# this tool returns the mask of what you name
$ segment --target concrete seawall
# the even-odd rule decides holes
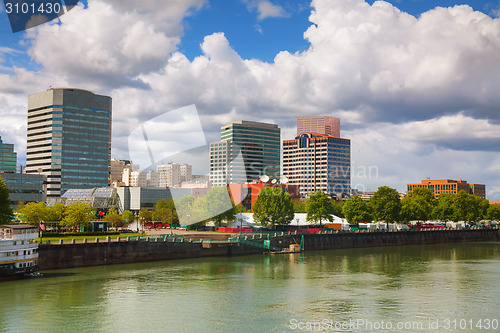
[[[65,268],[142,262],[163,260],[195,258],[214,256],[232,256],[262,253],[264,249],[239,242],[227,242],[221,241],[209,242],[169,241],[153,238],[147,241],[127,240],[116,241],[57,244],[39,244],[39,268],[43,270]],[[350,233],[304,234],[305,251],[319,250],[387,246],[415,245],[460,242],[495,241],[500,241],[500,229],[476,229],[472,230],[444,230]],[[302,234],[288,233],[284,235],[270,235],[271,246],[283,248],[288,248],[290,244],[301,242]],[[250,235],[248,241],[261,245],[267,237],[254,236]]]

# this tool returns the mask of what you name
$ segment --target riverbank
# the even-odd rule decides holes
[[[251,234],[229,239],[227,234],[217,235],[217,239],[213,239],[206,233],[183,232],[173,235],[164,236],[154,233],[141,238],[130,238],[102,241],[97,240],[78,243],[74,242],[45,243],[39,245],[39,266],[40,270],[143,262],[164,260],[224,256],[236,256],[263,253],[265,247],[264,243],[268,240],[271,247],[280,248],[288,248],[290,244],[296,244],[303,241],[305,251],[387,246],[417,245],[460,242],[500,241],[500,229],[443,230],[378,232],[331,232],[316,234],[299,234],[295,233],[273,234]]]

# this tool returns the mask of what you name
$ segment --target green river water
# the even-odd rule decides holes
[[[0,332],[289,332],[500,332],[500,242],[468,243],[323,251],[297,254],[261,255],[226,258],[206,258],[48,271],[40,278],[0,282]]]

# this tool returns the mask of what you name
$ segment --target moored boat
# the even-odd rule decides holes
[[[19,276],[35,272],[38,268],[38,244],[33,240],[38,238],[38,227],[27,225],[0,225],[0,279],[5,278]]]

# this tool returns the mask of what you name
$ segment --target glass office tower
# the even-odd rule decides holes
[[[14,144],[9,144],[3,143],[0,136],[0,173],[15,173],[17,168],[17,154],[14,150]]]
[[[39,173],[47,176],[47,199],[60,196],[69,189],[79,189],[108,186],[111,143],[111,123],[112,101],[111,97],[98,95],[86,90],[74,89],[62,89],[58,88],[30,95],[28,99],[27,159],[26,164],[26,173]]]
[[[210,180],[214,186],[222,186],[235,183],[247,183],[257,179],[265,174],[272,179],[279,179],[280,173],[280,147],[281,133],[280,129],[277,125],[265,123],[248,121],[239,121],[228,123],[221,128],[221,141],[210,143]]]

